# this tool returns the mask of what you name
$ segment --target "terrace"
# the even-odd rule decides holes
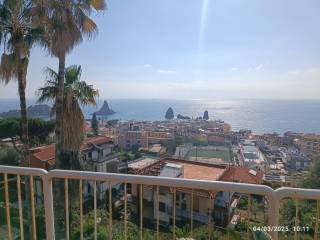
[[[300,201],[313,200],[317,210],[314,214],[314,231],[310,239],[319,239],[318,230],[320,206],[320,190],[285,188],[274,190],[267,186],[261,185],[217,181],[170,178],[155,176],[149,176],[60,170],[47,171],[42,169],[0,166],[0,173],[3,180],[1,184],[1,190],[4,194],[4,202],[3,206],[6,217],[0,217],[7,222],[2,222],[1,232],[1,239],[29,239],[26,235],[27,228],[25,222],[26,211],[30,212],[31,239],[41,239],[38,228],[44,228],[45,239],[51,240],[56,239],[114,239],[117,226],[121,225],[121,239],[149,239],[146,235],[151,233],[152,239],[168,239],[168,235],[177,240],[181,234],[177,230],[178,220],[176,216],[190,215],[188,221],[189,231],[185,234],[191,238],[198,239],[196,235],[196,222],[199,217],[195,211],[183,211],[176,206],[176,196],[178,189],[189,189],[191,203],[195,201],[193,193],[197,191],[227,192],[241,194],[248,196],[247,218],[253,215],[253,206],[251,202],[253,196],[260,195],[264,197],[266,201],[265,207],[267,215],[265,226],[281,227],[279,219],[281,205],[283,200],[289,198],[295,200],[295,211],[294,226],[301,231],[293,231],[288,239],[298,239],[302,232],[299,222]],[[122,195],[119,199],[123,202],[123,216],[115,221],[113,212],[116,204],[112,204],[114,196],[111,191],[107,191],[107,199],[104,205],[98,210],[97,187],[100,182],[107,183],[110,189],[115,185],[122,186],[120,191]],[[172,194],[173,208],[169,211],[172,215],[170,223],[171,227],[164,238],[160,218],[161,211],[159,203],[163,186],[169,188]],[[223,228],[219,228],[213,221],[212,214],[217,209],[209,209],[208,215],[200,217],[207,219],[205,226],[207,236],[206,239],[233,239],[231,234]],[[154,200],[157,206],[152,227],[148,223],[144,217],[144,188],[154,188],[156,193]],[[89,182],[93,188],[92,215],[90,215],[92,226],[92,237],[86,237],[85,228],[89,221],[84,210],[84,185]],[[70,191],[75,182],[77,183],[77,198],[79,202],[77,214],[79,215],[79,232],[76,238],[70,234],[73,227],[71,211],[74,207],[74,198]],[[133,184],[139,189],[137,197],[137,213],[136,217],[137,229],[132,237],[132,214],[128,214],[131,203],[129,189]],[[30,209],[26,208],[27,203],[23,201],[23,184],[27,185],[29,179],[29,189],[28,194],[30,198]],[[281,230],[267,228],[270,239],[281,239]],[[56,205],[60,205],[60,212],[63,212],[63,225],[56,220]],[[254,232],[249,229],[244,233],[240,239],[254,239]],[[43,218],[43,227],[39,222],[39,213],[35,210],[42,205],[44,209]],[[57,190],[56,185],[60,181],[61,202],[55,202]],[[105,229],[106,233],[102,238],[97,232],[101,229]],[[14,185],[17,190],[15,196],[11,193]],[[102,211],[109,213],[104,215],[100,215]],[[220,238],[215,235],[220,230]],[[36,198],[39,194],[44,196]]]

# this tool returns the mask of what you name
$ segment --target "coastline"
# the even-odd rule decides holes
[[[109,106],[117,113],[106,118],[107,119],[153,121],[164,120],[164,116],[165,112],[169,106],[173,107],[176,116],[178,114],[195,118],[198,116],[202,116],[204,111],[208,109],[210,119],[220,119],[230,124],[233,130],[246,129],[250,129],[255,133],[259,134],[276,132],[282,134],[287,131],[310,133],[320,133],[320,100],[230,100],[174,100],[165,99],[163,100],[121,99],[108,99]],[[18,109],[19,104],[18,100],[0,99],[0,113],[14,108]],[[83,111],[87,120],[92,118],[91,114],[99,109],[103,104],[104,99],[99,99],[97,107],[83,107]],[[32,99],[28,101],[28,105],[34,105],[36,101]]]

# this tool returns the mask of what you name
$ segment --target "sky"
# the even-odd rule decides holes
[[[210,99],[245,98],[319,99],[320,79],[320,0],[303,1],[299,0],[165,0],[107,0],[108,11],[93,16],[99,28],[99,33],[95,39],[85,41],[74,49],[67,57],[67,66],[77,64],[81,65],[83,70],[82,79],[99,90],[101,98],[107,99],[118,98]],[[47,66],[57,69],[58,65],[57,59],[50,57],[45,50],[35,47],[32,51],[27,81],[27,98],[35,98],[37,89],[43,85],[46,78],[42,70]],[[18,98],[17,84],[13,82],[6,86],[0,84],[0,98]]]

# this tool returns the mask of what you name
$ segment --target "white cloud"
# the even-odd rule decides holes
[[[151,68],[153,66],[150,64],[146,64],[145,63],[144,68]]]
[[[308,70],[307,68],[307,73],[313,73],[311,74],[316,73],[320,73],[320,68],[309,68]]]
[[[171,75],[176,74],[176,71],[171,70],[157,69],[156,72],[160,74]]]
[[[294,71],[289,71],[288,74],[293,75],[297,75],[301,73],[301,71],[299,70],[292,70]]]
[[[259,71],[260,70],[263,68],[263,64],[259,64],[259,65],[255,67],[255,70]]]
[[[235,71],[240,70],[236,67],[234,67],[230,69],[232,70],[230,71]]]

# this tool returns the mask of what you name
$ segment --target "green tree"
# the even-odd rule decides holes
[[[302,184],[302,187],[307,188],[320,189],[320,155],[318,155],[313,157],[313,164],[308,173]]]
[[[98,121],[96,115],[96,113],[93,113],[92,119],[91,122],[91,127],[93,130],[94,135],[97,136],[99,132],[99,126]]]
[[[0,2],[0,44],[4,46],[4,51],[1,57],[0,70],[0,81],[2,81],[6,84],[12,79],[17,80],[20,104],[21,118],[21,140],[27,147],[28,143],[28,125],[26,99],[25,92],[27,80],[27,72],[30,55],[30,51],[35,42],[41,42],[41,38],[43,32],[40,27],[33,26],[30,20],[30,14],[31,6],[30,1],[16,0],[5,0]]]
[[[299,226],[308,226],[311,230],[307,233],[312,235],[314,231],[314,225],[316,213],[316,203],[313,201],[304,200],[306,201],[298,201],[299,213],[298,211]],[[320,189],[320,155],[313,157],[313,164],[305,178],[301,184],[301,188],[305,188]],[[292,229],[295,223],[295,219],[296,213],[295,211],[297,202],[291,199],[285,201],[281,209],[280,214],[280,223],[285,226],[289,226],[289,229]]]
[[[64,131],[65,127],[63,121],[65,114],[63,113],[69,110],[64,108],[67,104],[64,103],[65,98],[64,94],[66,55],[70,53],[80,42],[82,42],[84,37],[92,38],[97,32],[97,26],[93,20],[90,17],[94,11],[101,11],[106,9],[106,4],[105,0],[71,0],[67,1],[55,0],[35,0],[36,4],[34,9],[33,22],[36,24],[40,24],[44,25],[46,30],[47,44],[46,46],[52,55],[58,58],[59,62],[58,72],[56,76],[55,100],[56,114],[56,126],[55,130],[56,142],[56,164],[57,168],[61,168],[60,154],[63,150],[65,138],[64,135],[69,133]]]
[[[205,120],[209,120],[209,115],[207,110],[204,111],[203,119]]]
[[[0,165],[18,166],[19,164],[20,157],[21,157],[13,148],[9,147],[0,147]]]
[[[305,200],[307,201],[299,201],[298,205],[299,209],[298,216],[299,222],[299,226],[303,226],[308,227],[310,228],[310,232],[307,233],[312,234],[314,231],[314,225],[316,213],[316,205],[314,201],[309,201]],[[296,203],[295,201],[291,199],[286,199],[288,200],[285,200],[283,205],[281,209],[280,210],[280,225],[289,227],[290,231],[292,231],[294,224],[295,226],[296,207]]]
[[[166,147],[166,150],[167,154],[172,155],[175,153],[177,145],[177,143],[175,139],[169,139],[171,140],[166,140],[161,142],[162,145]]]
[[[41,119],[29,119],[28,128],[29,137],[30,145],[33,146],[44,144],[49,142],[49,136],[54,130],[54,122],[50,121],[45,121]],[[17,137],[21,136],[21,132],[20,119],[18,118],[9,118],[7,119],[0,119],[0,138],[10,138],[14,141],[16,137]]]
[[[166,120],[172,120],[174,117],[174,112],[172,108],[170,106],[166,112],[165,117]]]
[[[84,117],[80,105],[96,105],[96,101],[95,99],[98,95],[98,91],[84,81],[80,81],[81,75],[81,67],[76,65],[68,67],[65,71],[64,96],[63,106],[64,110],[62,117],[64,137],[61,142],[63,151],[70,152],[78,152],[84,139]],[[47,79],[46,85],[38,90],[39,102],[51,101],[56,99],[58,91],[58,85],[59,77],[57,72],[50,68],[46,68]],[[57,110],[56,103],[53,107],[53,111]],[[58,167],[62,167],[62,163],[59,163]]]

